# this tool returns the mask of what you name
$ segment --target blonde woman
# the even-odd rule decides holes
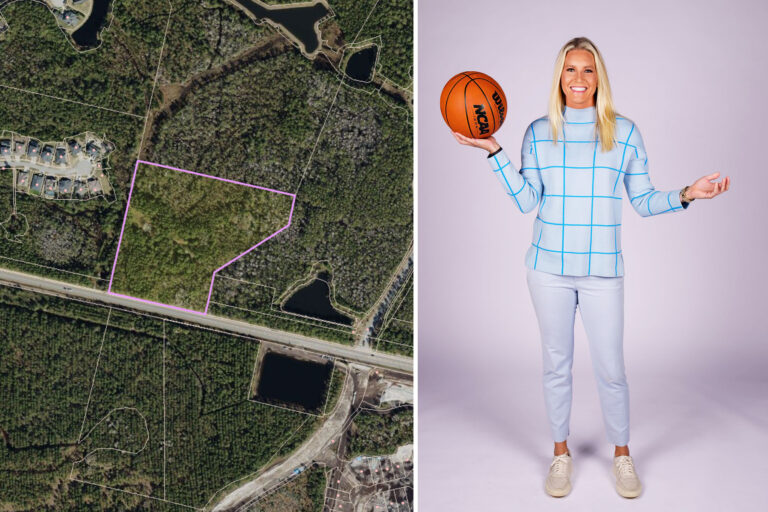
[[[554,442],[554,456],[545,481],[545,491],[556,498],[567,495],[571,489],[572,460],[567,445],[572,396],[573,328],[576,308],[580,310],[589,343],[607,437],[615,447],[613,468],[617,492],[626,499],[641,495],[642,487],[629,452],[629,397],[623,357],[623,260],[621,249],[622,185],[632,206],[642,216],[682,212],[696,199],[710,199],[729,189],[730,177],[712,183],[719,173],[704,176],[680,190],[656,191],[649,178],[645,149],[639,128],[629,119],[615,113],[605,64],[595,44],[581,36],[565,43],[557,57],[547,116],[532,121],[525,133],[521,150],[522,166],[518,173],[495,138],[471,139],[454,132],[457,142],[487,150],[489,164],[517,208],[524,214],[540,205],[534,224],[532,243],[526,254],[527,282],[541,333],[545,403]]]

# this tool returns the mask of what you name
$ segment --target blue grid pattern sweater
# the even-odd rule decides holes
[[[645,150],[640,132],[632,121],[617,116],[616,141],[613,150],[603,153],[595,133],[596,107],[574,109],[566,106],[564,113],[565,123],[557,144],[553,144],[547,116],[539,118],[529,125],[524,136],[521,153],[522,167],[518,173],[502,149],[487,157],[491,167],[507,193],[522,213],[527,213],[540,204],[534,224],[532,243],[525,256],[525,263],[528,268],[555,274],[580,276],[591,275],[613,277],[624,275],[623,257],[621,253],[622,181],[632,206],[642,217],[680,211],[691,204],[680,202],[679,190],[657,191],[650,181]]]

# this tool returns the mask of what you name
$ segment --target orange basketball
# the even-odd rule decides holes
[[[443,89],[440,100],[441,112],[445,121],[451,129],[471,138],[487,138],[497,131],[501,126],[504,120],[506,111],[506,98],[504,92],[496,81],[485,73],[468,71],[457,74],[447,82]]]

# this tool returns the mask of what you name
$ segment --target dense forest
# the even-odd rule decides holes
[[[412,238],[412,129],[409,110],[398,101],[364,88],[339,87],[339,75],[320,58],[310,62],[273,30],[257,24],[221,0],[203,3],[175,0],[142,152],[143,159],[298,194],[292,226],[222,272],[223,276],[241,280],[217,278],[214,293],[217,313],[336,341],[351,342],[353,331],[283,313],[278,302],[263,303],[263,287],[274,290],[273,299],[281,299],[295,283],[307,280],[319,262],[331,272],[334,306],[360,320],[382,291]],[[17,207],[30,226],[20,243],[0,235],[0,265],[102,288],[107,288],[144,120],[141,105],[147,102],[152,80],[127,78],[131,68],[153,75],[167,17],[167,3],[142,0],[117,0],[111,25],[103,31],[104,43],[96,50],[76,54],[45,8],[28,1],[11,4],[2,11],[13,29],[0,44],[14,55],[1,64],[17,75],[31,61],[48,73],[81,74],[90,78],[91,65],[100,69],[98,86],[71,78],[54,94],[141,115],[131,116],[4,88],[0,111],[0,127],[35,137],[58,140],[90,129],[116,144],[108,171],[116,192],[110,201],[50,201],[17,193]],[[331,2],[336,22],[351,41],[374,4],[369,2]],[[398,26],[397,20],[411,16],[411,6],[379,2],[364,31]],[[10,173],[0,172],[0,222],[8,220],[13,199]],[[40,22],[45,37],[30,36],[30,24]],[[114,51],[132,66],[116,66]],[[392,340],[399,343],[408,333],[394,333]],[[73,93],[72,84],[84,85],[80,95]]]
[[[381,350],[413,356],[414,328],[413,318],[414,304],[414,277],[412,273],[403,285],[402,292],[394,301],[386,315],[382,325],[373,338],[375,342],[374,348]]]
[[[304,178],[303,159],[285,161],[287,166],[275,161],[274,173],[262,166],[271,158],[262,156],[262,152],[302,150],[302,146],[294,148],[263,142],[270,137],[279,135],[279,131],[270,130],[257,119],[269,112],[268,107],[253,118],[251,128],[239,127],[246,133],[264,134],[256,139],[244,136],[238,147],[253,147],[252,171],[245,173],[244,182],[261,175],[260,185],[291,191],[300,184],[291,227],[259,250],[241,259],[222,274],[277,289],[278,296],[294,282],[305,279],[315,262],[326,261],[331,270],[336,303],[359,313],[371,307],[410,244],[412,229],[412,162],[410,129],[403,129],[407,124],[407,114],[401,109],[388,107],[381,99],[363,92],[341,87]],[[195,96],[201,107],[189,108],[189,117],[171,118],[157,133],[169,130],[181,131],[181,126],[199,125],[206,119],[228,114],[229,108],[215,110],[221,102],[206,101],[202,93]],[[270,72],[259,73],[259,65],[231,76],[233,90],[246,85],[256,93],[259,85],[270,78]],[[238,288],[239,302],[225,302],[234,306],[249,308],[247,290]],[[215,141],[231,140],[224,125],[218,125]],[[165,155],[174,152],[174,146],[158,144],[152,150]],[[216,286],[236,286],[236,281],[217,281]],[[198,153],[180,151],[182,158],[189,158]],[[298,56],[280,56],[276,60],[302,59]],[[234,171],[235,179],[240,178],[246,167]],[[236,161],[216,167],[220,173]],[[239,116],[243,123],[250,122],[242,111]],[[312,148],[311,137],[306,146]]]
[[[41,2],[26,1],[12,2],[2,9],[9,27],[0,43],[3,57],[0,62],[4,85],[64,98],[143,116],[147,109],[168,16],[169,3],[165,1],[145,0],[112,0],[113,18],[111,24],[101,32],[102,44],[98,49],[82,52],[75,50],[68,38],[61,30],[47,7]]]
[[[115,269],[112,288],[114,292],[199,311],[205,310],[214,271],[267,238],[288,224],[293,198],[288,195],[141,163],[137,169],[126,223]]]
[[[65,280],[106,287],[122,220],[128,185],[137,154],[137,141],[142,125],[140,119],[107,111],[10,90],[3,89],[0,105],[0,128],[45,140],[62,140],[80,133],[91,131],[115,144],[115,149],[109,156],[109,168],[107,172],[116,191],[116,197],[98,198],[86,201],[70,200],[65,201],[49,200],[16,192],[16,211],[25,217],[29,227],[29,232],[13,241],[1,235],[0,240],[0,265]],[[11,214],[13,202],[12,173],[3,169],[0,173],[0,217],[4,222]],[[69,272],[83,274],[92,278],[76,275]]]
[[[381,46],[377,71],[402,88],[412,89],[413,45],[413,0],[328,0],[337,16],[331,20],[338,23],[342,30],[346,43],[352,43],[357,35],[356,44],[380,36]],[[366,18],[368,18],[360,34],[357,34]]]
[[[384,411],[368,409],[362,409],[354,418],[353,422],[348,431],[349,441],[347,453],[348,458],[360,455],[372,456],[377,455],[387,455],[395,453],[400,445],[413,444],[413,406],[404,406],[390,411]]]
[[[0,358],[0,384],[4,398],[0,403],[1,452],[0,469],[3,473],[0,509],[12,507],[16,510],[75,509],[78,502],[98,507],[121,502],[126,510],[141,506],[141,499],[69,480],[73,478],[193,506],[203,506],[220,487],[259,468],[273,456],[291,452],[318,427],[321,421],[302,414],[248,401],[247,394],[259,342],[117,310],[0,287],[0,350],[9,357]],[[329,409],[337,397],[340,377],[335,377]],[[149,502],[152,510],[164,510],[162,503]]]

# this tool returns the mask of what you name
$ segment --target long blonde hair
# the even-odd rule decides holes
[[[565,103],[565,97],[561,85],[561,77],[566,56],[570,50],[581,49],[589,51],[594,57],[598,80],[596,95],[596,120],[595,135],[599,134],[602,149],[605,153],[614,147],[614,141],[616,122],[616,112],[614,108],[609,80],[603,59],[597,47],[587,37],[576,37],[567,42],[561,49],[556,59],[554,76],[549,101],[548,109],[550,126],[553,137],[553,143],[557,144],[558,134],[562,131],[564,120],[563,114]]]

